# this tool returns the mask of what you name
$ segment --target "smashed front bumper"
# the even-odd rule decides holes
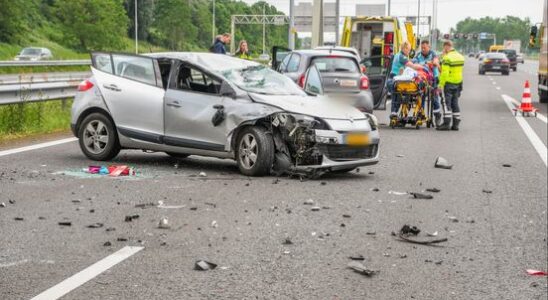
[[[311,170],[316,170],[333,171],[377,164],[379,161],[379,137],[378,130],[367,132],[369,143],[357,146],[346,144],[346,137],[349,132],[340,132],[332,130],[315,130],[316,146],[317,151],[322,154],[321,164],[309,165],[300,165],[294,166],[294,170],[304,171]]]

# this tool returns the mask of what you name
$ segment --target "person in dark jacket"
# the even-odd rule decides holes
[[[219,36],[218,35],[214,43],[210,49],[211,52],[219,54],[226,54],[226,45],[230,43],[231,35],[227,33],[224,34]]]

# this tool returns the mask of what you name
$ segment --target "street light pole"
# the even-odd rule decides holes
[[[266,34],[264,18],[265,18],[265,11],[266,1],[263,5],[263,38],[262,49],[262,53],[265,54],[265,38]]]
[[[294,0],[290,0],[289,5],[289,15],[288,44],[288,48],[293,50],[295,47],[295,40],[294,25],[295,27],[294,20]]]
[[[214,44],[215,40],[215,30],[216,32],[215,23],[216,13],[215,4],[215,0],[213,0],[212,3],[212,41]]]
[[[418,6],[417,23],[417,41],[420,41],[420,0],[418,0]],[[415,46],[416,45],[412,45],[413,49]]]
[[[390,16],[391,10],[391,0],[388,0],[387,3],[387,16]]]
[[[135,34],[135,53],[138,54],[138,20],[137,9],[138,4],[136,3],[139,1],[135,0],[134,3],[134,10]]]
[[[335,19],[336,24],[335,33],[335,45],[338,45],[339,41],[339,35],[340,9],[340,0],[336,0],[336,6],[335,10],[336,14]]]

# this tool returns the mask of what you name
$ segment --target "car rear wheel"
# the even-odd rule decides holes
[[[517,71],[517,67],[513,67],[512,69],[515,73]]]
[[[270,134],[267,134],[266,129],[262,127],[246,127],[239,133],[236,145],[236,160],[241,173],[248,176],[263,176],[269,174],[274,161],[274,143]]]
[[[503,75],[509,75],[509,71],[505,71],[501,72],[502,74]]]
[[[480,69],[479,71],[479,75],[484,75],[485,73],[486,72]]]
[[[117,133],[111,120],[103,114],[99,113],[92,113],[85,118],[79,127],[78,135],[80,148],[85,155],[92,160],[101,161],[109,160],[115,157],[119,153],[121,148],[119,144]]]

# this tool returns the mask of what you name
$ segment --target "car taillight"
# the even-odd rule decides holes
[[[503,59],[502,62],[503,63],[507,64],[511,62],[510,61],[506,59]]]
[[[360,65],[360,69],[362,74],[365,74],[367,71],[367,69],[365,65]]]
[[[361,90],[365,90],[369,89],[369,81],[367,77],[366,76],[362,76],[360,80],[360,88]]]
[[[305,74],[304,74],[300,75],[300,76],[297,83],[298,83],[298,85],[302,88],[304,88],[305,78]]]
[[[491,60],[487,59],[486,60],[485,58],[484,63],[489,64],[487,63],[491,63]]]
[[[78,91],[82,92],[86,91],[90,89],[94,86],[93,83],[88,80],[83,80],[78,86]]]

